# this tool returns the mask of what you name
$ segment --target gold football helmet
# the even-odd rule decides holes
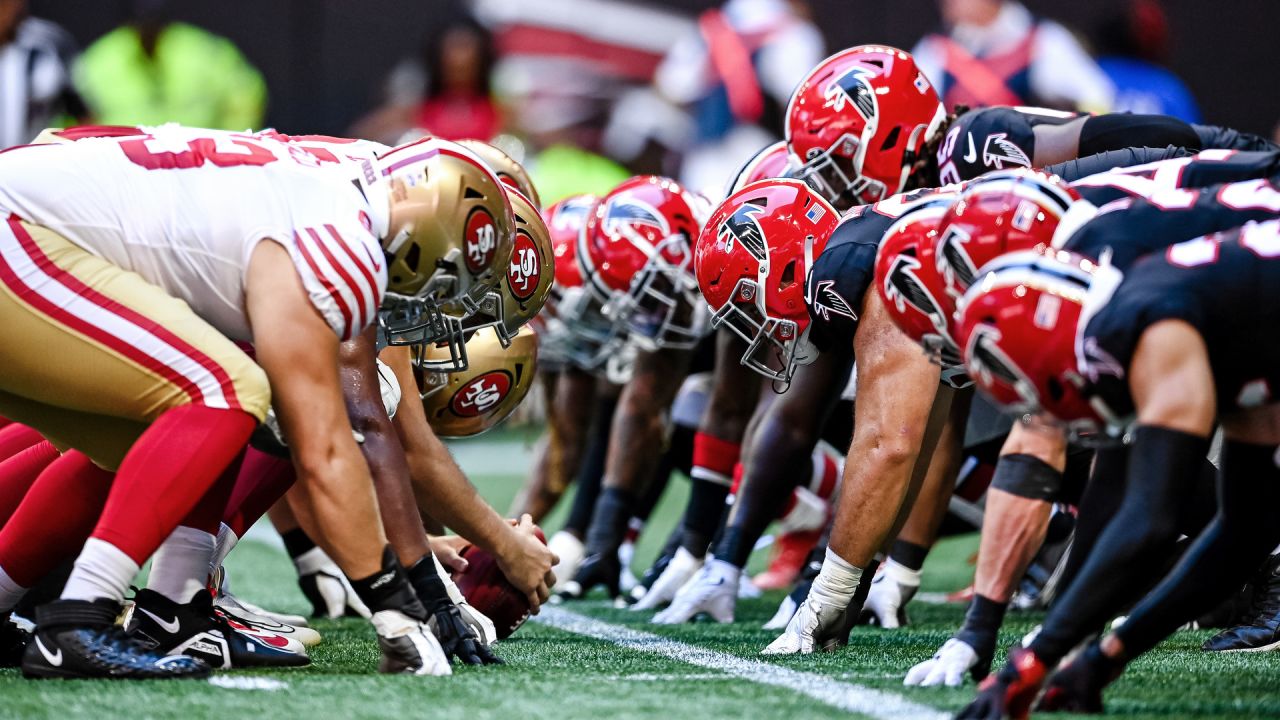
[[[451,351],[448,358],[438,357],[430,368],[444,371],[465,369],[466,359],[462,320],[496,298],[495,289],[510,263],[515,223],[505,186],[480,158],[458,144],[436,138],[426,138],[391,149],[379,157],[375,170],[390,182],[390,227],[383,244],[388,257],[389,280],[383,318],[389,344],[413,346],[431,342]]]
[[[419,387],[428,421],[438,436],[455,438],[475,436],[492,428],[508,417],[524,398],[532,386],[535,373],[537,353],[537,334],[526,325],[511,340],[509,346],[504,348],[495,332],[480,330],[466,342],[470,364],[466,370],[448,373],[424,372],[419,378]],[[440,350],[433,346],[426,349],[427,358]]]
[[[513,188],[508,188],[508,196],[514,211],[516,231],[510,262],[496,289],[498,307],[487,308],[467,318],[463,324],[465,333],[492,325],[505,347],[522,326],[534,318],[546,303],[554,282],[555,262],[550,234],[540,214],[529,199]]]
[[[535,208],[541,208],[540,199],[531,177],[522,165],[501,149],[491,144],[472,139],[465,139],[458,142],[483,160],[497,175],[505,183],[515,188],[531,201]]]

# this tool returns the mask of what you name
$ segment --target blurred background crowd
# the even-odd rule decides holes
[[[45,126],[66,123],[155,124],[166,122],[225,129],[274,127],[284,132],[355,136],[391,143],[428,133],[451,139],[491,139],[530,167],[545,204],[577,192],[602,193],[635,172],[665,173],[716,199],[730,174],[760,148],[779,137],[785,103],[798,79],[830,52],[864,42],[884,42],[911,50],[947,105],[1033,105],[1090,111],[1127,110],[1215,122],[1271,136],[1280,113],[1274,57],[1275,0],[1205,3],[1198,0],[1115,0],[1073,3],[1002,0],[305,0],[182,2],[162,0],[0,0],[0,147],[26,142]]]

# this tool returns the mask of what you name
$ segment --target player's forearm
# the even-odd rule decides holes
[[[378,512],[378,507],[367,465],[349,437],[345,448],[338,437],[324,452],[295,453],[294,461],[298,476],[297,485],[301,490],[310,514],[320,531],[325,549],[348,577],[359,578],[369,577],[380,570],[382,550],[387,543]]]
[[[512,531],[508,523],[490,506],[481,497],[464,475],[443,444],[434,435],[427,435],[417,440],[408,455],[409,466],[418,507],[466,539],[490,552],[497,553]]]
[[[975,592],[993,601],[1006,602],[1010,600],[1029,564],[1043,543],[1053,505],[1047,501],[1020,497],[992,487],[987,494],[974,587]]]
[[[410,477],[410,472],[403,449],[388,419],[385,426],[365,431],[361,449],[368,464],[378,502],[379,513],[389,541],[403,565],[409,567],[429,551],[428,539],[419,512]]]
[[[664,411],[669,408],[684,377],[688,353],[683,351],[660,350],[641,354],[637,357],[634,375],[620,395],[612,426],[606,465],[606,485],[635,493],[641,492],[652,474],[661,455],[665,432]]]

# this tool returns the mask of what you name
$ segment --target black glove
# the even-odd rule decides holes
[[[999,720],[1010,717],[1019,720],[1029,717],[1030,709],[1047,673],[1047,667],[1029,650],[1018,647],[1010,650],[1008,664],[996,675],[990,676],[980,685],[977,697],[956,715],[956,719]]]
[[[603,586],[611,599],[617,598],[620,593],[619,582],[621,571],[621,563],[615,551],[588,555],[579,567],[574,577],[557,596],[563,599],[580,599],[597,586]]]
[[[429,614],[429,622],[446,656],[452,659],[456,657],[467,665],[503,664],[478,637],[463,619],[460,612],[448,595],[443,582],[437,572],[433,558],[429,554],[408,570],[410,581]]]
[[[1058,670],[1050,679],[1045,692],[1036,709],[1040,711],[1098,714],[1103,713],[1102,691],[1121,674],[1124,665],[1104,655],[1095,640],[1067,666]]]

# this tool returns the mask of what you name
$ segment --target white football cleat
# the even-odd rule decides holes
[[[904,679],[904,685],[909,686],[932,687],[942,685],[948,687],[959,687],[981,659],[969,644],[952,637],[929,659],[914,666],[909,670]]]
[[[771,630],[781,630],[786,628],[791,619],[795,614],[799,606],[798,602],[790,595],[784,597],[774,615],[762,627],[762,629]]]
[[[372,615],[371,621],[375,628],[382,657],[379,664],[379,672],[390,674],[410,674],[420,676],[446,676],[452,674],[449,661],[428,625],[395,610],[382,610]]]
[[[703,566],[705,559],[696,557],[685,548],[679,547],[665,569],[653,583],[649,589],[631,609],[638,611],[655,610],[670,603],[679,591]]]
[[[676,594],[669,607],[656,615],[651,621],[656,624],[679,624],[688,622],[703,612],[719,623],[733,623],[738,589],[742,571],[731,564],[717,559],[712,559],[705,564]]]
[[[548,547],[559,559],[559,563],[553,566],[553,570],[557,579],[556,584],[551,590],[555,592],[565,590],[565,584],[571,581],[585,557],[585,546],[581,539],[566,531],[562,530],[555,533],[547,543]]]
[[[315,630],[304,626],[295,626],[289,623],[280,622],[270,615],[260,614],[231,594],[223,592],[217,595],[214,601],[214,607],[230,619],[255,631],[271,633],[295,641],[305,648],[313,647],[321,642],[321,634]]]

